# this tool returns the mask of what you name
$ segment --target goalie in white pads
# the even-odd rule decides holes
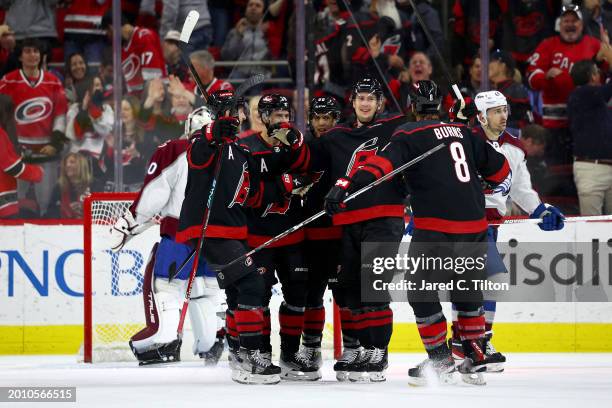
[[[112,251],[119,251],[133,237],[154,224],[153,218],[158,214],[162,216],[160,228],[161,241],[154,246],[146,266],[143,293],[146,327],[134,335],[130,341],[130,346],[140,365],[176,361],[180,359],[181,340],[177,337],[180,310],[193,260],[177,271],[190,254],[192,248],[174,241],[186,185],[188,167],[186,152],[191,134],[212,121],[212,115],[207,108],[198,108],[190,114],[185,126],[185,133],[182,138],[166,142],[158,147],[150,160],[142,189],[130,207],[111,229]],[[214,274],[202,263],[199,267],[192,288],[189,311],[194,336],[193,353],[205,359],[207,365],[217,364],[223,350],[224,340],[223,322],[217,315],[221,300],[219,288]]]
[[[478,136],[488,141],[507,158],[512,172],[512,180],[493,189],[485,189],[486,216],[489,222],[500,222],[506,214],[508,197],[532,218],[541,218],[542,222],[537,225],[544,231],[553,231],[562,229],[564,225],[564,216],[557,208],[548,204],[542,203],[536,191],[532,188],[530,176],[525,161],[525,150],[520,139],[507,132],[506,128],[509,115],[509,107],[506,97],[498,91],[487,91],[476,94],[472,106],[466,107],[465,112],[468,117],[475,115],[481,126],[473,128],[473,132]],[[485,315],[485,352],[491,363],[487,364],[487,372],[503,372],[506,359],[504,355],[496,351],[491,342],[493,325],[497,302],[485,300],[483,304]],[[498,233],[498,226],[489,226],[487,233],[488,246],[486,270],[488,277],[501,273],[508,273],[496,245]],[[457,312],[453,309],[453,327],[452,350],[453,357],[457,360],[463,359],[464,355],[461,343],[456,329],[457,325]]]

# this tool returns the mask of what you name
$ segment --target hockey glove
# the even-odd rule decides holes
[[[112,252],[119,252],[131,238],[143,232],[155,223],[154,221],[147,222],[139,225],[135,220],[130,210],[127,210],[123,216],[119,218],[110,230],[110,245]]]
[[[291,194],[296,195],[303,197],[308,191],[311,187],[313,183],[311,176],[307,174],[283,174],[279,179],[282,190],[287,195]]]
[[[474,117],[476,116],[478,112],[475,103],[472,101],[466,104],[464,99],[455,101],[451,109],[452,116],[454,116],[456,122],[467,123]]]
[[[239,120],[233,117],[225,116],[226,117],[221,117],[204,127],[203,134],[210,145],[219,145],[225,143],[229,143],[235,140],[239,129]]]
[[[283,122],[271,126],[269,129],[270,135],[281,142],[283,144],[290,147],[293,150],[297,150],[302,146],[303,142],[303,136],[301,132],[290,124],[291,123]]]
[[[341,212],[346,208],[346,204],[344,202],[345,198],[349,195],[349,188],[351,187],[352,181],[349,179],[343,178],[339,178],[334,185],[330,190],[325,197],[325,201],[324,206],[326,213],[331,216]]]
[[[552,231],[561,230],[564,226],[564,220],[565,216],[555,207],[544,203],[541,203],[534,211],[529,217],[533,219],[541,218],[543,220],[538,225],[541,230],[548,231]]]

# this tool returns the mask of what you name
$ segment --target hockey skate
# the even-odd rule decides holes
[[[491,373],[500,373],[504,371],[504,365],[506,361],[506,357],[495,349],[491,341],[491,335],[487,335],[485,338],[485,352],[488,360],[486,372]]]
[[[228,361],[230,369],[234,370],[238,370],[241,362],[238,349],[232,349],[231,346],[228,350]]]
[[[180,361],[180,352],[182,341],[183,340],[177,339],[169,343],[161,345],[155,348],[140,352],[135,349],[131,340],[130,339],[129,346],[139,362],[139,366],[168,363],[176,362]]]
[[[205,366],[209,367],[213,367],[217,365],[222,355],[224,348],[224,338],[217,338],[217,339],[209,351],[201,353],[199,353],[199,357],[203,359]]]
[[[349,364],[348,369],[349,380],[352,382],[381,382],[386,381],[386,377],[385,372],[388,367],[388,353],[386,349],[373,348],[363,349],[361,354],[355,362]]]
[[[281,370],[281,377],[286,380],[295,381],[315,381],[321,379],[321,374],[318,368],[311,364],[309,360],[301,352],[292,353],[288,353],[281,351],[281,355],[279,363]]]
[[[349,364],[354,363],[359,356],[361,351],[361,347],[355,348],[351,348],[345,347],[343,353],[334,365],[333,369],[336,373],[337,380],[341,382],[349,380],[348,368]]]
[[[244,384],[275,384],[280,382],[280,368],[270,363],[264,358],[262,356],[259,350],[250,350],[243,348],[241,348],[238,354],[240,360],[237,369],[232,370],[232,380]]]
[[[299,352],[308,360],[309,364],[317,369],[320,369],[322,365],[322,357],[321,348],[315,348],[311,347],[303,346]]]
[[[454,384],[456,381],[454,376],[455,368],[455,363],[449,352],[447,355],[442,354],[439,358],[428,358],[413,368],[410,368],[408,372],[409,379],[408,381],[410,385],[415,386],[438,385],[445,385]]]
[[[463,347],[460,340],[458,339],[453,338],[449,338],[448,341],[448,346],[449,348],[452,352],[452,356],[455,361],[460,362],[465,358],[464,352],[463,351]]]
[[[462,343],[463,349],[465,354],[465,358],[457,368],[461,376],[463,382],[474,385],[487,385],[483,375],[483,374],[487,369],[487,364],[490,362],[482,347],[484,339],[463,340]]]

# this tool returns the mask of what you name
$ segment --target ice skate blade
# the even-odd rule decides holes
[[[368,372],[370,382],[385,382],[386,380],[386,373],[384,370],[381,372],[376,371],[374,372]]]
[[[268,375],[253,374],[242,370],[232,370],[232,380],[239,383],[244,384],[252,385],[253,384],[265,385],[276,384],[280,382],[280,377],[278,374]]]
[[[286,370],[283,369],[281,373],[281,379],[288,381],[314,381],[321,380],[322,376],[319,370],[310,372]]]
[[[175,364],[176,363],[180,362],[180,359],[170,359],[168,360],[144,361],[139,361],[139,367],[148,367],[153,366],[158,368],[161,367],[170,366]]]
[[[359,383],[371,382],[370,381],[369,372],[348,372],[348,378],[350,382]]]
[[[491,363],[487,365],[486,373],[500,373],[504,371],[504,363]]]
[[[440,374],[438,378],[427,379],[427,377],[408,377],[408,385],[415,387],[438,386],[447,386],[456,384],[456,378],[453,371],[450,373]]]
[[[348,371],[336,371],[336,377],[337,381],[341,382],[345,382],[349,380],[349,375]]]

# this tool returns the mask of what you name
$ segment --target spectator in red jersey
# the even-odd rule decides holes
[[[101,24],[102,18],[111,6],[112,0],[79,0],[70,2],[65,6],[64,29],[64,55],[67,56],[77,53],[84,55],[86,60],[91,63],[97,63],[101,62],[104,47],[106,46],[106,34]]]
[[[88,65],[83,55],[79,53],[74,53],[67,58],[64,70],[64,84],[67,100],[71,103],[78,101],[76,93],[76,86],[80,83],[86,80],[88,73]]]
[[[264,60],[270,55],[266,37],[262,25],[262,20],[264,15],[265,5],[264,0],[249,0],[243,17],[238,22],[230,31],[227,36],[221,51],[221,55],[224,60],[235,61],[252,61],[254,62]],[[260,72],[266,73],[268,72],[265,68],[256,66],[247,66],[245,67],[235,67],[230,74],[231,77],[248,77],[255,73]]]
[[[169,75],[172,75],[177,77],[184,83],[192,82],[188,67],[183,62],[181,56],[182,52],[178,45],[180,34],[177,30],[171,30],[164,36],[164,40],[162,44],[162,49],[167,71]]]
[[[14,109],[12,101],[10,97],[6,95],[0,95],[0,153],[0,194],[0,218],[14,218],[18,213],[17,179],[23,180],[36,183],[41,181],[43,176],[43,171],[40,166],[29,164],[23,162],[16,143],[16,135],[15,122],[13,114]]]
[[[57,178],[58,164],[61,152],[66,141],[65,130],[67,103],[63,87],[59,79],[49,72],[40,69],[42,61],[40,43],[35,39],[26,39],[21,42],[21,47],[18,53],[22,67],[5,75],[0,82],[0,92],[11,97],[15,106],[14,114],[17,125],[17,139],[25,155],[24,161],[28,163],[40,163],[45,172],[43,181],[34,185],[36,199],[41,212],[45,212],[49,201],[53,184]],[[30,189],[30,183],[24,182],[18,182],[18,192],[21,200]]]
[[[144,89],[145,82],[154,78],[163,78],[167,76],[165,63],[161,47],[161,42],[157,33],[149,29],[132,25],[122,16],[121,38],[122,36],[122,70],[126,85],[127,91],[130,95],[140,95]],[[106,31],[108,37],[112,39],[112,14],[108,12],[103,16],[102,24]]]
[[[103,149],[105,139],[112,134],[114,119],[113,110],[109,104],[104,102],[104,94],[102,81],[98,76],[91,77],[80,83],[76,88],[77,101],[70,105],[67,115],[66,137],[71,140],[70,147],[70,152],[78,152],[91,159],[95,164],[99,160]],[[96,178],[100,173],[94,164],[92,171]]]
[[[506,97],[509,107],[509,115],[507,125],[507,131],[514,135],[518,135],[521,128],[529,123],[533,122],[533,116],[529,99],[528,91],[522,83],[515,81],[516,64],[512,56],[509,52],[497,49],[491,55],[488,70],[488,75],[494,89],[499,91]]]
[[[71,219],[82,218],[83,214],[83,201],[91,192],[92,175],[89,167],[89,163],[86,157],[78,153],[68,153],[61,162],[61,168],[59,178],[54,187],[51,202],[48,210],[45,215],[46,218],[60,218]]]
[[[573,82],[569,73],[573,64],[582,59],[592,59],[597,56],[601,46],[600,41],[588,35],[583,35],[583,26],[582,15],[577,6],[570,4],[562,8],[559,26],[559,35],[543,40],[529,59],[528,76],[528,84],[534,90],[542,92],[543,107],[542,112],[542,125],[551,131],[551,142],[548,147],[547,157],[550,164],[570,164],[572,160],[571,136],[568,129],[567,110],[567,102],[569,95],[574,88]]]

